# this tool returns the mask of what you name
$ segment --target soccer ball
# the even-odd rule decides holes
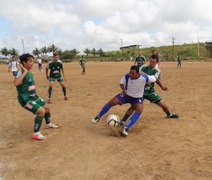
[[[108,116],[107,120],[107,124],[113,127],[117,126],[118,125],[120,121],[118,116],[113,114],[112,114]]]

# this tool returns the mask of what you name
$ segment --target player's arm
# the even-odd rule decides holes
[[[14,85],[17,86],[21,84],[28,71],[28,70],[23,67],[23,66],[19,66],[21,67],[21,70],[19,70],[15,80],[14,81]]]
[[[163,85],[163,83],[159,80],[161,79],[157,79],[156,82],[161,88],[162,90],[167,91],[169,89],[167,87]]]
[[[46,67],[46,76],[47,80],[49,80],[48,71],[48,67]]]
[[[66,82],[66,79],[63,66],[62,64],[61,71],[64,79]]]
[[[123,76],[120,81],[120,87],[121,89],[124,94],[127,94],[127,91],[125,87],[126,85],[126,81],[125,76]]]
[[[9,64],[8,67],[8,71],[10,74],[11,68],[11,64]]]

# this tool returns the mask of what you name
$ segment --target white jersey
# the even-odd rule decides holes
[[[37,59],[38,64],[41,64],[42,63],[42,59],[38,58],[40,59]]]
[[[17,61],[13,61],[9,62],[9,67],[10,67],[12,72],[15,71],[19,70],[18,69],[19,62]]]
[[[139,78],[135,79],[130,79],[129,74],[129,73],[127,74],[121,78],[120,83],[124,85],[127,91],[127,95],[135,98],[141,98],[143,97],[145,85],[148,83],[151,83],[156,81],[156,78],[153,76],[151,76],[144,74],[139,75]]]

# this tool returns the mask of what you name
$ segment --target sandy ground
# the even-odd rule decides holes
[[[169,91],[165,92],[157,88],[158,92],[163,98],[172,111],[180,115],[180,119],[166,119],[164,114],[160,108],[146,101],[142,117],[131,130],[128,137],[124,138],[120,136],[117,129],[113,129],[106,124],[106,116],[115,112],[121,118],[129,105],[115,107],[97,124],[92,124],[91,120],[105,103],[120,91],[119,86],[119,80],[129,69],[133,62],[113,62],[107,63],[87,62],[87,76],[80,75],[81,71],[79,64],[75,63],[65,64],[65,70],[67,78],[67,87],[70,100],[64,101],[60,86],[56,82],[53,94],[53,103],[49,105],[51,109],[53,122],[61,124],[62,128],[55,130],[45,130],[43,122],[42,133],[48,137],[47,141],[40,142],[31,140],[34,116],[20,107],[17,101],[15,88],[12,83],[13,79],[12,75],[8,73],[5,65],[0,65],[0,114],[0,179],[8,179],[29,180],[34,179],[73,180],[138,180],[207,180],[212,179],[212,120],[211,116],[212,98],[212,63],[201,62],[183,63],[182,69],[176,69],[176,63],[168,63],[162,62],[160,66],[163,82],[169,87]],[[36,63],[32,71],[36,81],[38,94],[46,100],[48,85],[44,72],[38,72]]]

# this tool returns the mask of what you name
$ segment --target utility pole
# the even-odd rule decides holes
[[[175,41],[174,43],[175,39],[176,38],[172,37],[172,60],[174,60],[174,45]]]
[[[123,54],[123,39],[121,37],[121,44],[122,56]]]
[[[200,59],[200,55],[199,44],[199,36],[198,38],[198,59]]]
[[[25,53],[24,41],[25,40],[21,39],[22,41],[23,53]]]

